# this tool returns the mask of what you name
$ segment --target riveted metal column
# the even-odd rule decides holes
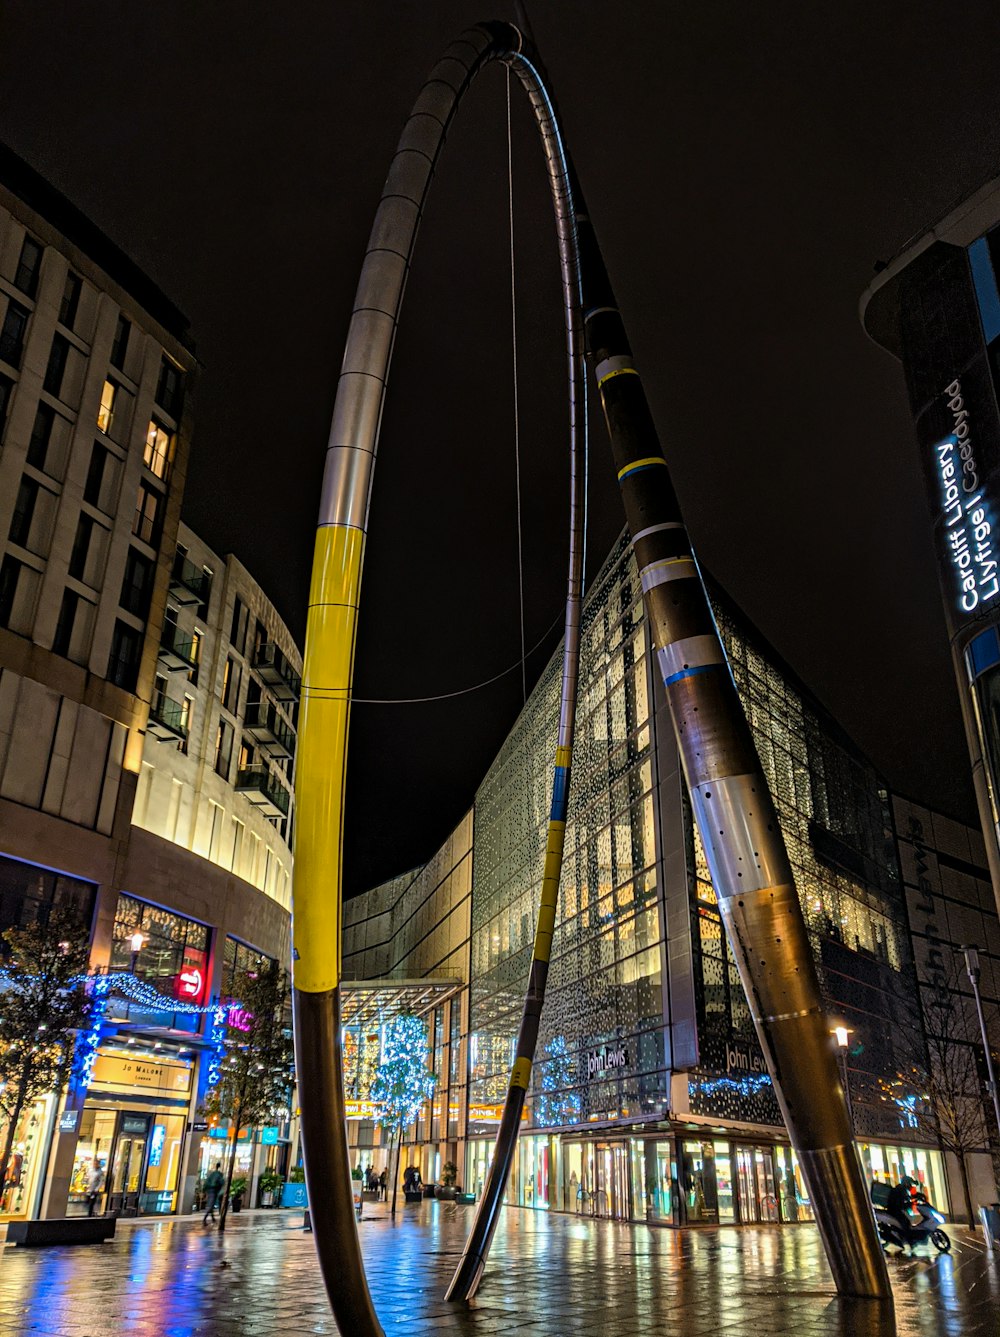
[[[726,930],[793,1147],[801,1163],[837,1289],[843,1294],[891,1301],[886,1268],[852,1140],[853,1135],[813,955],[778,819],[691,547],[657,433],[596,240],[582,209],[577,218],[581,245],[587,355],[601,397],[651,631],[688,787]]]
[[[575,698],[582,564],[583,468],[581,444],[586,425],[583,344],[573,217],[566,167],[548,101],[521,53],[522,34],[510,24],[490,23],[468,30],[447,50],[422,89],[393,159],[363,264],[340,376],[326,461],[309,602],[296,778],[297,814],[293,892],[293,970],[297,1065],[307,1178],[315,1241],[334,1316],[345,1337],[383,1337],[366,1284],[353,1210],[346,1132],[340,1029],[342,846],[347,741],[355,640],[370,493],[386,383],[405,282],[432,173],[460,99],[480,68],[494,59],[517,60],[530,95],[546,152],[562,267],[568,350],[571,465],[570,570],[567,598],[563,693],[552,822],[546,860],[538,934],[540,969],[533,972],[508,1106],[522,1102],[538,1027],[559,877]],[[520,1105],[506,1112],[501,1127],[509,1132],[510,1152],[495,1159],[509,1163],[520,1122]],[[495,1214],[474,1268],[478,1283]],[[505,1185],[494,1184],[497,1208]]]

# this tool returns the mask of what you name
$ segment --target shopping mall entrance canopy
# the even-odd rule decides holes
[[[457,993],[464,986],[464,981],[454,977],[443,978],[427,977],[413,980],[394,980],[390,979],[343,981],[341,1025],[345,1028],[360,1028],[370,1025],[381,1026],[402,1012],[421,1016]]]

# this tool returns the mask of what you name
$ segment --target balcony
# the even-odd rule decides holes
[[[187,738],[188,732],[186,707],[168,698],[164,697],[150,705],[147,732],[160,741],[176,742]]]
[[[181,636],[175,624],[169,622],[164,624],[158,655],[159,662],[171,672],[185,671],[189,672],[197,666],[197,643],[191,638],[185,638]]]
[[[284,701],[298,700],[300,692],[301,680],[277,645],[272,642],[263,642],[255,650],[253,665],[263,681],[269,685],[278,699]]]
[[[290,758],[294,756],[296,738],[294,732],[271,703],[261,701],[257,703],[248,703],[244,724],[244,733],[248,734],[265,750],[272,756],[279,758]]]
[[[175,557],[170,582],[170,592],[177,603],[183,606],[199,605],[206,601],[208,594],[208,577],[206,572],[189,561],[182,553],[178,552]]]
[[[239,792],[244,793],[250,802],[261,809],[264,815],[270,817],[287,817],[289,808],[289,793],[266,765],[255,765],[238,771],[235,788]]]

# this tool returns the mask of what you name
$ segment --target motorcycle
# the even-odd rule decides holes
[[[921,1193],[916,1194],[911,1201],[911,1209],[907,1214],[908,1236],[904,1232],[898,1218],[887,1210],[889,1185],[872,1185],[871,1198],[878,1232],[884,1249],[893,1246],[915,1249],[930,1242],[940,1252],[950,1251],[951,1241],[946,1231],[942,1227],[946,1218]],[[918,1215],[915,1221],[914,1212]]]

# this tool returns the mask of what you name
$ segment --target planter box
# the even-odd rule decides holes
[[[453,1186],[448,1186],[440,1185],[436,1187],[435,1195],[439,1200],[454,1201],[457,1195],[457,1189]]]
[[[407,1204],[414,1203],[419,1203],[423,1201],[424,1195],[421,1190],[414,1191],[404,1191],[404,1197]]]
[[[436,1195],[436,1190],[437,1186],[433,1184],[428,1184],[422,1186],[422,1194],[424,1199],[433,1199]]]
[[[475,1194],[457,1192],[455,1200],[458,1204],[465,1205],[474,1205],[476,1201]]]
[[[375,1190],[363,1190],[362,1195],[362,1201],[373,1203],[379,1201],[379,1193]]]
[[[8,1223],[6,1239],[7,1243],[31,1247],[54,1245],[100,1243],[113,1237],[115,1233],[116,1218],[112,1216],[88,1217],[21,1221]]]

